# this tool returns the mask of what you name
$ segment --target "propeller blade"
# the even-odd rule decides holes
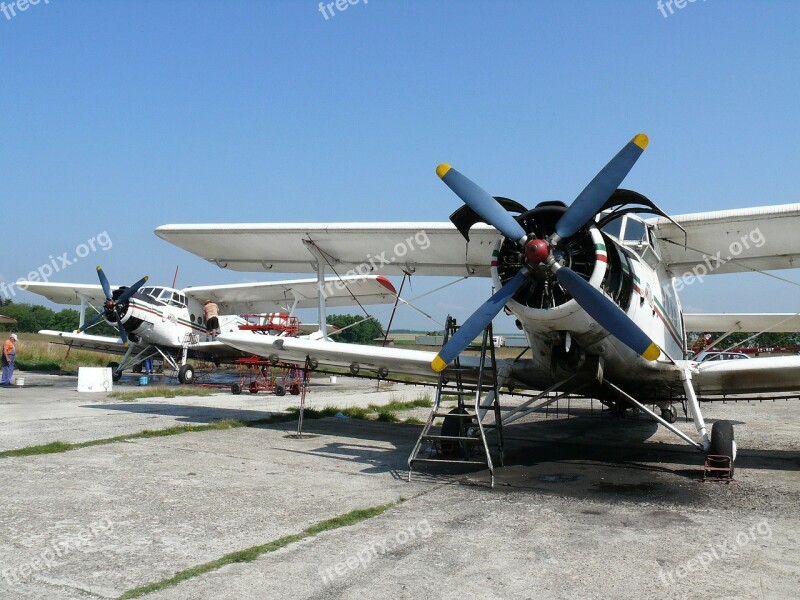
[[[118,315],[118,329],[120,336],[122,342],[127,345],[128,341],[127,333],[126,332],[121,322],[121,318],[119,318],[119,313]]]
[[[109,282],[101,267],[98,265],[97,270],[98,275],[104,294],[108,300],[112,299],[112,294]]]
[[[457,195],[472,209],[488,223],[498,229],[502,234],[511,239],[520,242],[525,238],[526,234],[524,230],[514,218],[487,192],[462,174],[448,165],[443,163],[438,166],[436,170],[437,174],[448,187]]]
[[[440,373],[451,362],[482,332],[502,309],[514,293],[516,293],[525,281],[527,277],[525,269],[521,270],[467,319],[439,352],[431,364],[433,370]]]
[[[648,360],[652,361],[657,359],[661,352],[658,346],[612,301],[569,268],[563,267],[557,270],[555,274],[559,282],[573,297],[586,312],[605,329],[626,345]]]
[[[116,303],[122,303],[129,299],[136,292],[147,282],[149,278],[146,275],[132,286],[123,291],[123,293],[117,298]]]
[[[92,319],[87,322],[85,322],[83,326],[79,328],[78,332],[83,332],[94,325],[101,320],[105,315],[101,312],[94,316]]]
[[[559,238],[567,238],[573,235],[599,212],[612,193],[617,189],[648,145],[648,137],[641,133],[635,136],[594,178],[585,188],[559,220],[556,225],[555,232]]]

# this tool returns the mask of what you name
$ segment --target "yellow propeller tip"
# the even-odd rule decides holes
[[[144,276],[144,278],[145,282],[149,280],[149,276]]]
[[[444,178],[449,171],[450,171],[452,167],[449,164],[443,163],[439,165],[438,166],[436,170],[437,176],[441,178]]]
[[[650,361],[653,361],[660,357],[661,352],[660,348],[654,343],[651,343],[648,347],[642,354],[644,358]]]
[[[98,265],[96,268],[97,271],[100,271],[101,270],[101,266]]]
[[[632,140],[632,142],[643,150],[647,147],[649,143],[649,139],[647,135],[643,133],[638,133]]]
[[[437,355],[434,359],[431,364],[432,369],[437,373],[443,371],[447,367],[447,363],[439,356]]]

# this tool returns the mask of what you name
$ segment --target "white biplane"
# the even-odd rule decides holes
[[[505,309],[526,336],[530,350],[517,358],[497,361],[497,380],[510,389],[546,390],[537,399],[546,402],[545,392],[576,391],[616,408],[636,406],[702,452],[736,458],[733,428],[730,421],[716,421],[709,436],[697,396],[800,390],[800,356],[770,357],[751,360],[694,362],[687,349],[687,331],[718,332],[800,331],[800,316],[791,314],[683,314],[678,296],[679,278],[694,275],[795,268],[800,255],[800,204],[701,213],[670,217],[643,195],[618,187],[647,145],[647,137],[639,133],[599,173],[571,205],[546,201],[530,209],[508,198],[493,197],[447,164],[438,166],[437,174],[465,203],[444,223],[240,224],[162,225],[156,235],[221,267],[241,271],[307,272],[310,264],[308,250],[341,272],[370,265],[386,275],[489,277],[496,291],[454,334],[438,353],[300,339],[286,340],[243,332],[224,333],[219,339],[242,350],[283,360],[350,367],[353,372],[371,370],[384,377],[391,373],[446,377],[463,350]],[[699,435],[694,440],[675,427],[674,403],[685,401]],[[424,248],[408,243],[422,232],[428,241]],[[459,368],[477,370],[480,365],[461,357]],[[645,406],[659,406],[660,416]]]
[[[38,332],[72,347],[122,355],[120,363],[112,363],[114,380],[118,380],[125,369],[132,368],[139,370],[143,362],[149,358],[161,359],[177,372],[180,383],[193,383],[195,372],[189,358],[217,363],[241,357],[247,354],[214,338],[203,317],[203,306],[206,300],[215,301],[220,311],[219,328],[222,333],[237,332],[240,327],[256,324],[282,337],[304,333],[307,339],[327,338],[327,329],[319,331],[319,326],[300,325],[293,316],[296,309],[319,307],[319,282],[315,279],[191,287],[180,290],[167,287],[148,285],[146,276],[131,287],[110,285],[102,269],[98,267],[99,285],[21,281],[19,287],[41,295],[58,304],[81,306],[79,330],[75,332],[43,330]],[[396,291],[388,279],[375,275],[361,276],[357,275],[323,281],[329,306],[346,306],[354,304],[383,304],[396,302]],[[84,332],[102,320],[118,329],[119,337],[92,335]],[[86,307],[93,307],[97,314],[87,322],[85,317]],[[321,311],[322,323],[326,312]]]

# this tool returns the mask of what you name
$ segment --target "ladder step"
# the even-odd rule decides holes
[[[472,413],[460,413],[438,412],[433,412],[433,417],[447,417],[464,418],[471,419],[476,416]]]
[[[427,458],[415,458],[410,462],[441,463],[464,464],[472,464],[488,466],[488,461],[468,460],[445,459]]]
[[[456,441],[474,443],[478,443],[482,441],[480,438],[469,437],[449,436],[438,435],[428,434],[421,435],[421,439],[437,440]]]

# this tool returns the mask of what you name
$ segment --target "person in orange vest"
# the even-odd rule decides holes
[[[0,379],[0,385],[7,386],[11,386],[11,379],[13,374],[16,349],[15,345],[17,341],[17,335],[12,333],[3,345],[2,358],[2,376]]]

